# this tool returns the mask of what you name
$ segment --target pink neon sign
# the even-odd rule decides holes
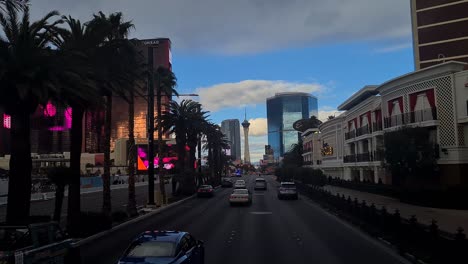
[[[11,116],[6,114],[3,114],[3,127],[9,129],[11,129]]]

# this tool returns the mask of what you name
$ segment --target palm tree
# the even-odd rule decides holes
[[[157,117],[162,116],[162,95],[170,96],[174,95],[178,96],[178,94],[174,87],[177,85],[177,79],[172,71],[164,67],[158,67],[155,72],[154,76],[157,81],[158,85],[157,92],[157,103],[156,101],[157,109]],[[163,177],[164,168],[163,167],[163,145],[162,136],[163,130],[162,126],[157,126],[158,134],[158,160],[159,182],[160,190],[162,197],[163,203],[166,203],[166,198],[165,185]],[[148,147],[153,147],[152,145]]]
[[[200,105],[196,102],[191,100],[182,100],[180,104],[172,100],[167,106],[168,111],[163,113],[159,118],[158,116],[157,129],[161,128],[164,133],[174,133],[176,138],[176,143],[178,159],[177,165],[178,163],[179,172],[182,176],[181,187],[182,192],[187,193],[192,193],[195,189],[195,182],[192,175],[190,173],[186,173],[186,148],[188,140],[187,135],[195,119],[198,118]]]
[[[135,174],[136,152],[135,147],[134,124],[134,99],[136,94],[143,96],[142,92],[144,87],[143,81],[146,74],[146,66],[143,62],[143,55],[137,51],[137,41],[130,41],[122,48],[126,55],[121,58],[125,60],[125,65],[129,67],[128,72],[134,72],[129,76],[133,77],[133,81],[130,81],[131,86],[127,86],[126,93],[122,98],[128,102],[128,129],[129,133],[128,148],[128,194],[127,213],[129,216],[133,216],[137,215],[135,191]]]
[[[14,9],[17,11],[22,10],[23,10],[28,6],[29,2],[29,0],[0,0],[0,10],[1,12],[5,12],[7,10],[7,6],[9,5]]]
[[[61,59],[60,67],[69,67],[74,73],[78,73],[78,76],[64,76],[63,81],[65,88],[62,92],[61,99],[72,108],[72,119],[70,157],[70,172],[72,176],[70,180],[68,202],[67,226],[70,233],[74,234],[78,227],[81,209],[80,202],[80,179],[81,173],[80,168],[81,158],[82,134],[82,122],[84,114],[87,109],[99,107],[102,101],[96,81],[96,68],[100,67],[90,59],[95,57],[105,38],[104,29],[95,25],[82,24],[79,20],[74,19],[70,17],[62,17],[68,28],[58,28],[58,35],[54,40],[54,44],[58,49]]]
[[[60,90],[53,76],[57,69],[54,58],[55,53],[48,47],[55,33],[56,25],[62,21],[48,22],[59,13],[54,10],[32,24],[29,19],[29,10],[27,5],[22,14],[22,18],[18,21],[18,13],[14,6],[6,4],[6,13],[0,13],[0,22],[3,32],[0,36],[0,104],[11,117],[11,150],[9,188],[8,198],[7,213],[7,222],[11,224],[20,224],[28,221],[30,205],[31,189],[31,172],[32,168],[30,134],[30,116],[37,108],[39,104],[45,104],[51,95]]]
[[[111,120],[112,116],[112,98],[115,93],[121,97],[129,86],[129,79],[133,80],[132,76],[127,72],[128,66],[122,64],[122,52],[121,48],[128,42],[127,38],[130,31],[135,26],[129,21],[123,22],[123,14],[119,12],[113,13],[107,16],[100,11],[93,19],[89,25],[98,25],[97,27],[105,29],[106,37],[104,44],[100,47],[99,52],[95,58],[97,62],[101,64],[99,75],[101,79],[99,82],[101,86],[103,95],[105,96],[105,102],[104,147],[104,160],[103,187],[103,202],[102,209],[103,213],[110,216],[111,210],[110,167],[111,166],[110,153]]]
[[[209,123],[205,126],[204,133],[206,136],[206,140],[204,148],[208,153],[208,163],[210,168],[211,176],[212,180],[216,180],[216,176],[220,176],[220,173],[222,169],[222,162],[221,157],[223,150],[229,148],[229,143],[226,139],[225,135],[221,131],[219,126],[213,123]]]
[[[47,176],[56,187],[55,194],[55,204],[54,211],[53,220],[60,223],[62,206],[64,196],[65,186],[69,184],[71,177],[70,168],[66,167],[57,167],[49,169]]]

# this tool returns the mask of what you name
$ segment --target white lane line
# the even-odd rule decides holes
[[[264,212],[260,211],[258,212],[250,212],[250,214],[257,215],[271,215],[272,213],[273,212],[263,211]]]

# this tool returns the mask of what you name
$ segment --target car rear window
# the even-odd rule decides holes
[[[173,257],[175,254],[175,244],[171,242],[151,241],[146,242],[138,242],[134,244],[127,255],[129,257]]]
[[[200,188],[203,189],[210,189],[213,187],[210,185],[201,185]]]
[[[265,182],[265,179],[260,178],[255,180],[258,182]]]
[[[236,189],[238,190],[234,190],[233,193],[234,194],[248,194],[248,190],[242,189]]]
[[[245,183],[245,181],[243,180],[237,180],[236,183]]]
[[[284,184],[284,183],[280,185],[284,188],[291,189],[295,189],[296,188],[295,184]]]

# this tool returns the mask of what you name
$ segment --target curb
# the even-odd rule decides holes
[[[112,233],[131,224],[135,223],[150,217],[158,214],[166,210],[176,206],[183,203],[196,197],[196,194],[193,195],[188,197],[181,200],[160,208],[151,212],[135,218],[120,224],[110,229],[82,239],[77,242],[76,242],[74,246],[79,247],[83,245],[87,244],[95,240]]]

